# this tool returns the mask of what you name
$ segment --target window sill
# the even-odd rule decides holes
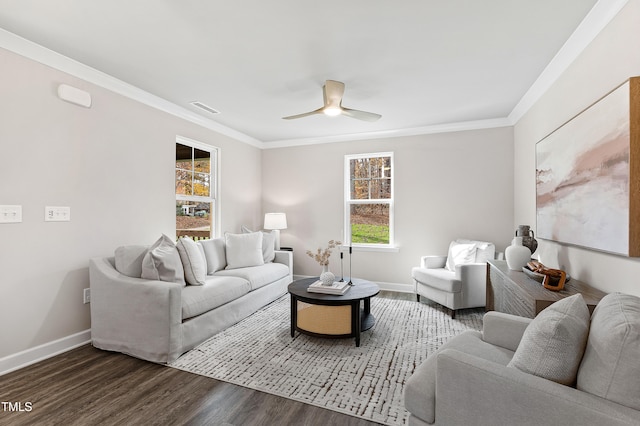
[[[396,253],[400,251],[400,248],[396,246],[384,246],[380,247],[365,245],[352,245],[352,251],[357,252],[385,252]],[[340,246],[340,251],[348,253],[349,251],[349,246]]]

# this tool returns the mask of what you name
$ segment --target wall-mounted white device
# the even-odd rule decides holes
[[[68,102],[88,108],[90,108],[92,102],[90,93],[80,89],[64,84],[60,84],[57,91],[59,98]]]

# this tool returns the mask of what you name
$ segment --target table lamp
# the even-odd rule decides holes
[[[276,238],[275,247],[276,250],[280,250],[280,229],[287,229],[286,213],[266,213],[264,220],[264,229],[269,230],[275,231]]]

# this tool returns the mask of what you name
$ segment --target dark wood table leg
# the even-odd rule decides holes
[[[364,311],[365,315],[366,315],[370,314],[371,308],[371,302],[370,297],[368,297],[364,299]]]
[[[352,331],[354,334],[356,343],[356,347],[359,347],[360,345],[361,317],[360,310],[360,301],[356,300],[351,304],[352,316]]]
[[[297,309],[295,296],[291,295],[291,316],[290,314],[291,320],[291,336],[293,339],[295,332],[295,325],[297,322]]]

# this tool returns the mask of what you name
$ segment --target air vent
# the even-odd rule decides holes
[[[214,114],[219,114],[220,112],[209,106],[201,102],[197,101],[194,101],[190,104],[209,113]]]

